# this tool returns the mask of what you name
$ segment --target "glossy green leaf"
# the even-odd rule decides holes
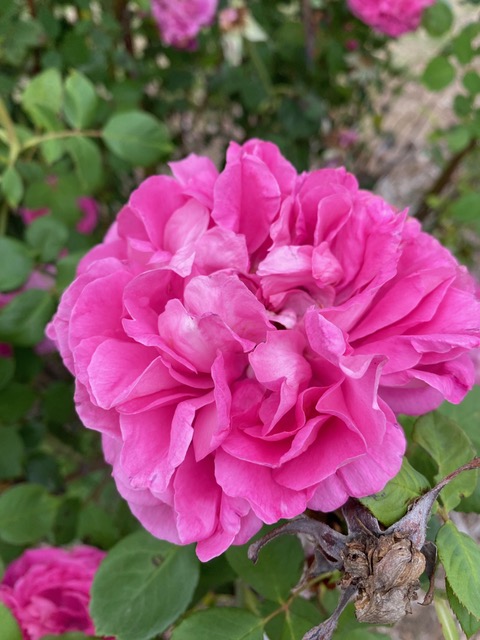
[[[62,250],[65,248],[69,233],[67,227],[60,221],[55,219],[50,215],[46,215],[38,218],[31,223],[27,228],[25,234],[25,239],[35,252],[41,262],[46,263],[54,261]]]
[[[77,129],[87,128],[94,120],[98,103],[98,99],[95,88],[91,81],[83,74],[74,70],[70,74],[65,83],[65,100],[64,109],[66,118],[70,125]]]
[[[480,599],[478,595],[480,591],[480,546],[467,535],[459,531],[450,520],[439,530],[436,540],[440,560],[443,564],[450,587],[463,607],[476,618],[480,620]]]
[[[19,241],[12,238],[2,236],[0,239],[0,291],[11,291],[21,286],[27,279],[33,267],[33,261],[30,253],[25,245]]]
[[[463,78],[463,84],[469,93],[475,95],[480,93],[480,75],[478,72],[471,70],[466,73]]]
[[[60,110],[62,105],[63,97],[62,79],[58,70],[52,68],[44,71],[34,77],[27,86],[22,95],[21,101],[24,109],[32,119],[37,126],[45,127],[44,109],[48,110],[51,114],[57,114]]]
[[[371,496],[361,499],[361,502],[370,509],[377,519],[385,525],[389,526],[398,520],[406,513],[408,505],[416,498],[430,488],[429,482],[424,476],[411,466],[407,459],[404,458],[400,471],[393,479],[388,482],[384,489],[380,492]]]
[[[452,26],[454,19],[453,13],[450,7],[446,2],[440,0],[433,5],[426,8],[422,17],[422,24],[431,36],[436,37],[440,37],[449,31]]]
[[[101,154],[97,143],[90,139],[78,137],[70,139],[66,143],[66,148],[75,166],[75,171],[84,194],[89,194],[93,192],[102,184],[104,177],[103,163]]]
[[[196,612],[186,618],[173,632],[172,640],[263,640],[262,620],[245,610],[225,607],[219,607],[212,609]]]
[[[21,631],[15,618],[11,612],[4,604],[0,602],[0,638],[3,640],[22,640],[23,635]]]
[[[19,434],[18,429],[12,426],[0,426],[0,480],[5,480],[17,478],[22,474],[25,453],[23,441]]]
[[[227,560],[239,576],[248,584],[263,596],[277,602],[284,602],[288,597],[292,588],[297,585],[303,572],[304,556],[302,547],[298,539],[293,536],[285,536],[274,540],[264,547],[260,552],[258,562],[254,565],[247,555],[249,544],[230,547],[226,553]]]
[[[0,390],[9,384],[13,377],[15,369],[15,359],[12,357],[2,357],[0,360]]]
[[[36,399],[36,395],[33,389],[28,385],[14,381],[10,384],[0,391],[0,423],[9,424],[14,424],[25,416],[31,409]]]
[[[91,612],[98,635],[114,635],[119,640],[146,640],[162,632],[176,620],[186,609],[193,595],[199,574],[199,562],[195,555],[193,547],[180,547],[154,538],[142,530],[129,536],[112,548],[96,574],[92,589]]]
[[[14,166],[9,166],[5,171],[1,177],[1,186],[7,202],[12,207],[16,207],[20,202],[23,196],[24,190],[22,178],[17,170]]]
[[[9,544],[24,545],[38,542],[51,531],[55,517],[57,506],[57,502],[43,487],[32,484],[20,484],[6,490],[0,497],[0,538]]]
[[[438,56],[429,62],[422,76],[422,80],[426,87],[432,91],[439,91],[447,87],[455,78],[455,69],[448,59],[443,56]]]
[[[447,595],[450,605],[458,620],[462,629],[467,637],[468,639],[479,631],[480,631],[480,620],[468,612],[466,608],[462,606],[452,589],[447,579],[446,582],[446,589]]]
[[[171,148],[167,127],[151,115],[140,111],[131,111],[113,115],[107,123],[102,133],[106,145],[112,152],[133,166],[148,166],[153,164],[170,152]]]
[[[414,427],[413,440],[421,446],[437,463],[438,472],[434,480],[438,481],[456,469],[472,459],[475,455],[475,450],[467,435],[455,422],[437,412],[428,414],[418,419]],[[470,471],[461,474],[444,488],[440,494],[440,498],[446,510],[450,511],[458,505],[462,497],[471,495],[476,487],[477,477],[477,471]]]
[[[20,346],[33,346],[39,343],[44,337],[45,326],[52,316],[55,309],[55,304],[51,294],[47,291],[36,289],[30,289],[20,293],[10,302],[0,310],[0,341],[10,342]]]

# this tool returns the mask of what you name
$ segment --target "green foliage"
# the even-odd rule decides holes
[[[477,596],[480,588],[480,574],[478,570],[480,563],[480,547],[468,536],[457,529],[450,520],[442,527],[437,535],[436,542],[440,559],[443,565],[450,588],[460,603],[471,615],[480,621],[480,602]]]
[[[20,545],[35,543],[43,539],[52,529],[57,507],[57,502],[43,487],[33,484],[19,484],[5,491],[0,497],[0,538],[4,541],[11,544]]]
[[[240,609],[222,608],[199,611],[186,618],[174,631],[172,640],[263,640],[262,621],[249,612]]]
[[[437,482],[456,469],[472,459],[475,455],[475,450],[467,435],[455,422],[436,413],[424,416],[417,421],[414,428],[413,439],[428,452],[438,466],[438,473],[435,478]],[[453,510],[459,503],[462,497],[467,497],[474,491],[477,481],[477,472],[470,472],[462,474],[446,486],[440,494],[440,498],[447,512]]]
[[[7,237],[0,237],[0,291],[10,291],[19,288],[27,279],[31,271],[33,264],[31,253],[25,245],[15,239]]]
[[[459,622],[462,629],[467,637],[468,639],[480,630],[480,620],[470,613],[460,602],[456,596],[447,579],[446,584],[446,590],[449,603]]]
[[[412,467],[406,458],[404,458],[400,471],[385,487],[382,491],[372,496],[362,499],[361,502],[370,509],[377,519],[385,525],[388,526],[400,519],[405,513],[409,504],[417,497],[430,488],[430,484],[426,478]]]
[[[123,160],[133,165],[146,166],[152,165],[171,151],[167,129],[155,118],[148,114],[137,111],[131,111],[123,113],[115,114],[109,119],[102,132],[103,139],[111,151]]]
[[[4,604],[0,603],[0,633],[3,640],[22,640],[22,633],[20,629],[16,620],[10,611]]]
[[[297,538],[288,536],[273,541],[261,551],[258,561],[255,566],[247,557],[248,545],[237,547],[232,547],[227,551],[226,556],[229,563],[238,575],[251,587],[263,596],[273,601],[281,603],[287,599],[291,590],[298,582],[302,573],[304,561],[303,551]]]
[[[114,635],[120,640],[146,640],[162,632],[185,611],[192,597],[198,580],[199,566],[192,547],[179,547],[156,539],[144,532],[138,532],[124,539],[110,551],[96,575],[92,589],[91,613],[98,633],[102,635]]]
[[[453,82],[455,75],[455,69],[449,60],[443,56],[438,56],[430,61],[424,70],[422,78],[423,82],[427,88],[433,91],[440,91],[444,89]]]

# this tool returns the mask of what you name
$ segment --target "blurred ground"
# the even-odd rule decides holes
[[[413,207],[433,183],[439,173],[439,169],[427,151],[428,147],[427,139],[437,127],[445,128],[456,120],[452,110],[452,99],[459,86],[454,84],[439,93],[434,93],[422,87],[416,80],[405,87],[400,98],[386,94],[381,99],[379,106],[384,116],[382,128],[393,133],[383,144],[378,145],[368,157],[360,157],[358,165],[365,168],[367,174],[380,177],[373,189],[398,208]],[[447,43],[445,39],[431,39],[423,29],[415,33],[404,36],[392,46],[396,60],[406,67],[413,78],[418,78],[429,59]],[[460,0],[450,0],[456,15],[456,24],[472,22],[472,16],[480,18],[480,11]]]

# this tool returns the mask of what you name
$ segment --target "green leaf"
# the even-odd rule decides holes
[[[184,620],[173,632],[172,640],[263,640],[262,620],[251,613],[241,609],[222,607],[196,612]]]
[[[84,507],[80,513],[78,523],[77,537],[89,544],[103,548],[111,548],[120,537],[119,532],[110,515],[105,512],[105,510],[94,504],[89,504]]]
[[[438,619],[441,625],[443,636],[445,640],[460,640],[458,631],[453,614],[444,596],[436,592],[434,600],[434,604]]]
[[[398,520],[406,513],[408,505],[416,498],[430,488],[429,482],[424,476],[411,466],[407,459],[404,458],[400,471],[393,479],[388,482],[384,489],[380,492],[371,496],[361,499],[361,502],[370,509],[377,519],[385,525],[389,526]]]
[[[35,543],[45,537],[52,529],[57,507],[57,500],[49,495],[43,487],[32,484],[19,484],[5,491],[0,497],[0,538],[6,542],[17,545],[25,545]]]
[[[471,139],[471,135],[470,131],[467,127],[461,126],[457,126],[446,132],[445,137],[450,150],[454,153],[458,153],[468,146]]]
[[[311,602],[300,597],[295,599],[284,610],[273,617],[265,626],[265,631],[269,638],[277,638],[280,640],[296,640],[303,637],[307,631],[319,624],[323,617],[318,608]],[[266,602],[261,607],[263,617],[270,617],[279,607],[278,603]]]
[[[463,84],[469,93],[473,95],[480,93],[480,74],[475,71],[471,70],[466,73],[463,78]]]
[[[78,264],[85,252],[81,252],[71,253],[57,262],[57,270],[56,287],[61,292],[68,287],[75,277]]]
[[[103,182],[103,165],[101,153],[96,143],[88,138],[77,137],[66,141],[65,146],[75,166],[75,171],[83,191],[85,194],[89,194],[96,190]]]
[[[43,395],[43,415],[48,422],[52,422],[60,424],[66,424],[75,418],[75,407],[73,398],[74,394],[73,384],[69,382],[55,381],[48,386]]]
[[[428,414],[419,418],[415,424],[413,435],[413,440],[421,446],[434,459],[438,466],[438,473],[435,477],[437,482],[448,474],[472,459],[475,455],[475,451],[468,437],[456,423],[437,412]],[[470,471],[461,474],[441,491],[440,498],[446,510],[450,511],[458,505],[462,497],[471,495],[476,487],[477,477],[477,472]]]
[[[98,99],[95,88],[89,79],[78,71],[72,71],[65,83],[65,99],[64,110],[67,121],[76,129],[81,129],[90,126],[95,117],[98,103]]]
[[[193,595],[199,574],[199,564],[192,547],[180,547],[154,538],[142,530],[124,539],[111,550],[97,572],[93,585],[90,611],[98,634],[108,636],[114,635],[120,640],[146,640],[162,632],[178,618],[186,609]]]
[[[0,637],[4,640],[22,640],[23,636],[21,631],[15,618],[9,609],[2,603],[0,603]]]
[[[429,62],[422,76],[422,80],[426,87],[432,91],[439,91],[447,87],[455,78],[455,69],[446,57],[442,56],[438,56]]]
[[[167,128],[152,115],[139,111],[132,111],[112,115],[102,132],[103,138],[108,148],[119,157],[134,166],[148,166],[153,164],[170,152],[171,146]]]
[[[449,31],[452,26],[454,20],[454,16],[452,11],[448,4],[440,0],[433,5],[427,8],[422,15],[422,24],[429,34],[434,37],[440,37]]]
[[[451,43],[452,51],[456,57],[460,64],[464,65],[469,63],[473,58],[475,54],[472,44],[472,39],[470,34],[466,31],[464,31],[454,38]]]
[[[480,386],[476,384],[460,404],[455,405],[445,401],[438,410],[439,412],[453,420],[462,428],[476,448],[477,455],[480,455],[480,429],[477,428],[480,421]]]
[[[24,244],[17,240],[3,236],[0,239],[0,291],[10,291],[18,288],[26,281],[33,267],[33,261],[29,251]]]
[[[448,599],[451,607],[460,624],[461,627],[468,639],[469,638],[480,630],[480,620],[468,612],[462,605],[454,593],[447,579],[446,581],[446,590]]]
[[[444,568],[450,587],[463,607],[476,618],[480,620],[480,600],[477,596],[480,592],[480,547],[467,535],[459,531],[450,520],[439,530],[436,540],[439,556]]]
[[[0,341],[8,342],[21,346],[33,346],[39,343],[44,337],[45,326],[52,316],[55,309],[55,304],[51,294],[47,291],[36,289],[30,289],[20,293],[10,302],[0,310]]]
[[[299,581],[302,574],[304,562],[304,555],[302,547],[298,539],[293,536],[285,536],[271,542],[261,550],[258,561],[255,566],[246,554],[250,543],[242,546],[232,546],[226,553],[227,561],[241,578],[263,596],[271,600],[282,603],[287,600],[291,590]]]
[[[356,629],[349,629],[348,631],[338,634],[334,634],[334,640],[390,640],[390,636],[382,633],[377,633],[364,629],[358,628]]]
[[[480,225],[480,194],[472,191],[464,194],[449,207],[449,212],[456,221],[469,224]]]
[[[0,357],[0,390],[9,384],[13,377],[15,370],[15,362],[14,358],[10,357]]]
[[[23,441],[15,427],[9,426],[2,426],[0,429],[0,480],[5,480],[17,478],[21,475],[23,470],[24,448]]]
[[[24,190],[22,179],[20,175],[14,166],[9,166],[2,175],[1,182],[2,189],[8,204],[12,207],[16,207],[20,202],[23,196]]]
[[[462,118],[469,115],[472,110],[473,106],[473,100],[471,96],[466,96],[462,94],[459,94],[455,96],[453,103],[453,108],[455,113],[458,117]]]
[[[35,251],[41,263],[46,263],[54,261],[62,250],[64,249],[69,235],[68,228],[60,221],[55,219],[50,215],[46,215],[38,218],[31,223],[27,228],[25,234],[26,241]]]
[[[58,70],[52,68],[44,71],[34,77],[29,83],[23,93],[21,98],[21,102],[24,109],[36,125],[41,127],[45,127],[44,114],[43,108],[54,114],[58,114],[61,108],[63,99],[62,80]]]
[[[0,423],[12,424],[23,418],[31,409],[36,399],[36,395],[32,388],[27,385],[15,381],[0,391]]]

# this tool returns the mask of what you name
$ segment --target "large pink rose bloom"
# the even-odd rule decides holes
[[[417,29],[420,23],[423,11],[428,7],[434,4],[437,0],[348,0],[348,5],[351,11],[361,20],[378,31],[393,37],[397,37],[407,32],[413,31]]]
[[[191,48],[195,43],[195,38],[202,28],[211,24],[217,8],[218,0],[152,0],[152,12],[159,29],[161,37],[164,43],[178,48]]]
[[[469,276],[453,257],[404,213],[397,213],[380,199],[360,190],[354,177],[341,168],[298,175],[273,144],[253,140],[242,146],[230,145],[224,170],[219,174],[210,160],[193,155],[171,165],[174,177],[158,176],[147,179],[132,195],[103,242],[86,255],[48,330],[70,371],[75,375],[77,411],[86,426],[102,432],[105,456],[112,465],[117,487],[143,525],[154,535],[181,544],[197,542],[197,553],[203,561],[249,539],[262,525],[298,515],[308,507],[325,511],[337,508],[350,496],[361,497],[380,490],[399,470],[405,443],[393,411],[423,413],[446,398],[457,403],[473,383],[473,366],[467,352],[479,344],[480,311]]]
[[[94,576],[105,554],[94,547],[80,545],[69,550],[51,547],[45,547],[27,551],[8,567],[0,584],[0,600],[10,609],[20,625],[24,640],[38,640],[48,634],[58,635],[71,631],[78,631],[93,635],[95,630],[88,611],[90,599],[90,591]]]

